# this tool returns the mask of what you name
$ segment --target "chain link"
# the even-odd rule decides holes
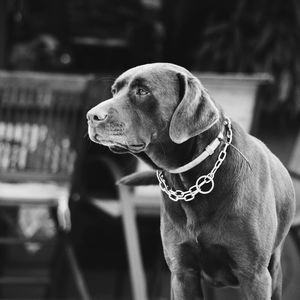
[[[198,193],[207,194],[211,192],[214,188],[214,177],[216,172],[220,167],[225,159],[227,155],[227,147],[231,144],[232,140],[232,132],[231,123],[230,119],[226,117],[225,122],[225,126],[227,129],[226,135],[226,139],[224,147],[220,153],[219,152],[218,158],[213,168],[209,174],[200,176],[197,180],[195,185],[191,186],[188,191],[174,190],[169,188],[167,184],[161,171],[157,171],[157,176],[159,183],[160,189],[168,195],[171,200],[176,202],[180,200],[188,201],[192,201]],[[210,184],[210,188],[202,189],[202,187],[209,184]]]

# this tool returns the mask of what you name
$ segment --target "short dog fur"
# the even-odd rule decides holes
[[[189,300],[204,299],[200,280],[205,280],[215,286],[240,286],[244,298],[254,300],[281,299],[282,275],[280,259],[284,240],[290,228],[295,209],[295,196],[290,176],[282,164],[261,141],[248,134],[232,119],[233,141],[227,152],[227,157],[215,175],[215,187],[212,192],[206,195],[198,194],[192,202],[173,202],[163,193],[161,216],[161,234],[165,258],[171,272],[171,298],[178,300]],[[167,171],[181,166],[198,156],[205,148],[224,128],[224,115],[222,110],[211,98],[198,79],[185,69],[176,65],[164,63],[156,63],[135,67],[120,75],[112,86],[113,97],[92,108],[87,114],[90,138],[95,142],[109,147],[113,152],[120,153],[129,152],[145,161],[155,169],[161,169],[168,184],[172,189],[188,190],[201,175],[206,175],[211,171],[224,144],[222,143],[212,155],[191,170],[180,174],[172,174]],[[149,181],[153,184],[154,173],[147,173],[144,178],[134,175],[123,180],[124,183],[144,183]]]

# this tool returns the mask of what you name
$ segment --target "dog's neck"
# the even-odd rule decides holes
[[[231,147],[228,149],[226,158],[223,162],[221,167],[214,176],[214,188],[212,192],[204,195],[199,193],[196,195],[194,200],[189,202],[183,201],[174,202],[164,193],[163,204],[169,212],[175,211],[175,215],[184,215],[186,218],[181,225],[186,227],[186,224],[194,224],[195,221],[199,223],[205,222],[228,205],[228,200],[224,201],[224,195],[228,195],[233,191],[239,180],[243,180],[238,176],[247,166],[246,160],[242,159],[239,153]],[[224,128],[224,119],[222,119],[205,133],[191,139],[185,143],[166,150],[164,157],[168,163],[163,165],[159,165],[160,161],[155,161],[155,154],[153,159],[150,153],[148,154],[150,158],[154,160],[157,165],[162,169],[179,167],[199,155],[212,140],[216,138],[221,129]],[[222,143],[211,156],[193,168],[186,172],[181,174],[172,174],[163,170],[163,175],[167,185],[173,190],[188,191],[196,183],[200,176],[209,174],[214,167],[222,150],[224,149],[224,143]],[[245,136],[240,134],[241,129],[236,124],[232,124],[233,138],[232,145],[236,146],[243,152],[247,153],[245,148],[243,147]],[[197,220],[193,219],[194,211],[197,211]],[[239,137],[240,142],[237,144],[237,137]]]
[[[224,129],[224,118],[221,118],[215,125],[205,132],[195,137],[190,138],[189,140],[181,144],[176,144],[170,141],[164,142],[158,142],[151,146],[146,153],[157,168],[158,169],[164,170],[171,173],[182,173],[180,172],[176,172],[177,169],[196,160],[196,162],[194,166],[185,171],[193,171],[193,169],[197,169],[201,168],[205,165],[207,165],[207,160],[216,162],[214,158],[220,151],[220,145],[218,145],[214,151],[214,153],[206,159],[197,163],[197,159],[205,150],[207,146],[217,139],[219,135]],[[173,169],[175,172],[172,172]]]

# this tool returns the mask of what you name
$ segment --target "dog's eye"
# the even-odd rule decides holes
[[[112,87],[111,92],[113,96],[116,92],[116,89],[114,88],[113,89]]]
[[[136,90],[136,94],[139,95],[143,96],[148,94],[150,93],[146,90],[142,88],[137,88]]]

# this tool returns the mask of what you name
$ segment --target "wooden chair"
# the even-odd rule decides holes
[[[93,76],[85,76],[50,74],[27,72],[10,72],[0,71],[0,200],[1,212],[4,207],[13,207],[18,209],[24,207],[38,207],[56,209],[58,222],[61,231],[60,240],[63,246],[59,248],[64,250],[72,272],[80,298],[86,300],[90,298],[72,248],[64,231],[70,229],[70,218],[68,204],[72,184],[74,180],[74,168],[79,152],[79,146],[83,138],[80,134],[80,128],[84,123],[86,102],[90,96],[90,90],[93,80]],[[0,284],[47,284],[50,280],[33,277],[27,278],[0,278]],[[6,237],[0,238],[0,243],[12,245],[23,243],[32,242],[32,237]],[[45,240],[36,239],[33,241],[41,243]]]
[[[147,291],[146,277],[143,264],[140,246],[136,216],[137,214],[148,215],[159,215],[160,207],[160,192],[158,186],[138,187],[134,189],[123,185],[117,185],[118,194],[118,198],[111,199],[103,198],[91,198],[90,201],[95,207],[115,218],[121,217],[125,238],[131,284],[133,299],[138,300],[145,300],[149,299]],[[99,160],[105,168],[111,172],[114,179],[117,181],[125,175],[118,165],[111,158],[105,157],[100,157]],[[139,163],[137,172],[149,168],[142,163]]]

